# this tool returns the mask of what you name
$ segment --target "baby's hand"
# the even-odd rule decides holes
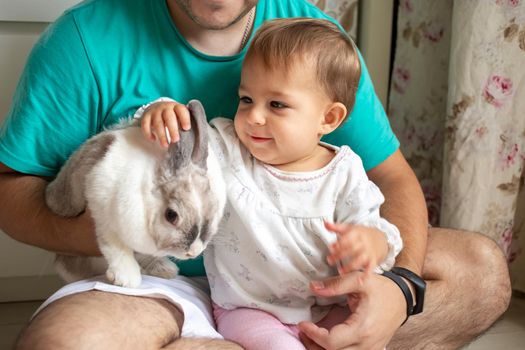
[[[350,224],[336,224],[325,222],[325,227],[338,235],[338,240],[329,246],[330,254],[327,258],[327,262],[332,266],[337,266],[338,272],[342,274],[358,270],[363,270],[369,273],[385,259],[388,253],[388,244],[385,234],[381,231],[374,228]]]
[[[158,139],[161,146],[168,147],[170,142],[177,142],[179,139],[179,123],[183,130],[189,130],[191,126],[190,113],[188,109],[185,105],[175,102],[157,102],[150,105],[145,111],[141,118],[141,128],[143,133],[146,138],[153,141]]]

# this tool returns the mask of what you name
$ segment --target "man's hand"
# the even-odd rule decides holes
[[[81,255],[96,256],[101,255],[96,238],[94,221],[88,208],[87,210],[78,216],[68,219],[64,218],[60,221],[68,221],[68,226],[60,230],[66,232],[70,235],[75,236],[74,240],[81,243],[77,244],[82,247],[82,251],[76,252]],[[72,254],[67,252],[64,254]]]
[[[363,272],[356,271],[342,276],[330,278],[321,282],[316,281],[311,283],[311,289],[317,295],[325,297],[348,295],[348,304],[352,313],[347,320],[329,330],[322,328],[310,322],[300,322],[299,327],[302,341],[309,350],[327,349],[331,350],[350,349],[375,350],[384,349],[406,317],[406,303],[403,295],[399,288],[389,279],[377,274],[372,274],[367,278],[362,278]]]
[[[100,255],[96,240],[93,221],[88,211],[74,218],[64,218],[53,213],[47,206],[45,202],[45,190],[48,183],[48,179],[17,172],[0,162],[0,198],[9,198],[9,201],[0,201],[0,229],[17,241],[36,246],[46,250],[69,255]]]

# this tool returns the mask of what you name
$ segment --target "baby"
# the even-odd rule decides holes
[[[221,162],[227,189],[228,202],[218,233],[206,251],[204,257],[218,331],[227,339],[234,341],[248,349],[305,349],[299,338],[297,324],[302,321],[312,321],[328,329],[346,319],[349,313],[345,298],[329,299],[318,297],[309,290],[309,281],[357,270],[378,271],[390,269],[403,244],[396,227],[380,217],[379,210],[384,198],[377,187],[368,180],[360,158],[347,146],[335,147],[319,140],[340,126],[353,107],[360,74],[358,54],[351,40],[333,23],[323,20],[297,18],[275,20],[265,23],[255,35],[243,64],[239,92],[239,106],[233,122],[223,118],[214,118],[210,124],[210,144]],[[141,124],[146,137],[159,140],[166,146],[167,133],[174,141],[177,137],[177,122],[188,118],[186,107],[169,99],[160,99],[142,110]]]

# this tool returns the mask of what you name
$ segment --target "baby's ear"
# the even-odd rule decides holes
[[[327,107],[321,127],[321,133],[324,135],[328,134],[335,130],[345,119],[347,112],[345,105],[339,102],[333,102]]]

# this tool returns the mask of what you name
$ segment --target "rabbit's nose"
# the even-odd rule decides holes
[[[196,257],[202,252],[203,248],[204,248],[203,243],[200,239],[196,239],[190,246],[186,254],[187,257],[191,258]]]

